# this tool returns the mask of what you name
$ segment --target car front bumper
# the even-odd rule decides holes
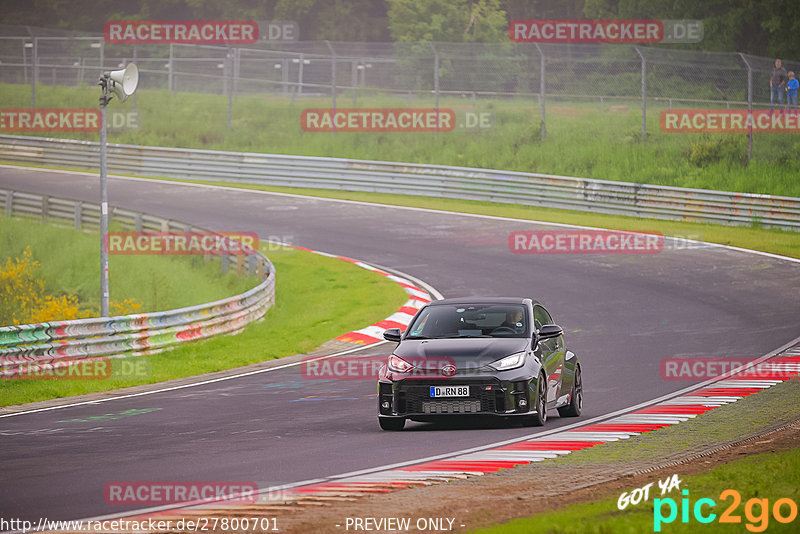
[[[440,377],[428,380],[421,377],[395,381],[383,379],[378,382],[378,416],[384,418],[406,418],[423,421],[435,419],[442,416],[465,415],[522,416],[535,413],[535,377],[517,375],[505,380],[497,375],[479,375],[475,376],[457,376],[444,380]],[[438,398],[430,396],[430,386],[465,386],[469,386],[469,397],[450,397]]]

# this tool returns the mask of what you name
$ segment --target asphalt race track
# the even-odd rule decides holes
[[[657,254],[512,254],[507,247],[511,230],[545,229],[547,225],[227,189],[216,189],[156,181],[109,178],[109,203],[224,231],[252,231],[262,236],[285,236],[295,244],[397,269],[426,281],[448,297],[476,295],[530,296],[543,302],[566,331],[566,344],[582,358],[585,400],[584,420],[682,389],[692,382],[662,380],[659,368],[661,359],[677,356],[758,357],[797,337],[800,312],[800,263],[722,248],[667,249]],[[207,385],[0,419],[0,462],[3,466],[0,502],[3,515],[31,520],[81,518],[125,511],[122,507],[105,504],[102,487],[111,481],[253,481],[264,487],[301,481],[445,453],[534,433],[538,429],[477,423],[468,427],[408,423],[404,433],[381,432],[376,421],[374,381],[313,381],[303,379],[298,366]],[[94,202],[100,201],[98,176],[0,167],[0,187]],[[545,430],[576,421],[560,420],[554,411]],[[385,344],[364,352],[386,354],[392,345]],[[114,417],[128,410],[148,410],[123,417]],[[110,413],[108,419],[88,419]]]

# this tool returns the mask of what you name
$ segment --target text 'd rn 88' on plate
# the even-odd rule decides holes
[[[455,397],[469,397],[469,386],[430,386],[430,398]]]

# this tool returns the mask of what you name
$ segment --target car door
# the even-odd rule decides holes
[[[547,402],[553,402],[561,395],[562,375],[565,354],[563,336],[557,336],[559,337],[543,340],[539,344],[543,364],[547,380]],[[538,332],[542,326],[549,324],[555,324],[551,316],[543,306],[538,304],[534,306],[534,326]]]

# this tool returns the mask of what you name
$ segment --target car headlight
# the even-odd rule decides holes
[[[501,371],[512,369],[520,367],[524,364],[525,359],[525,355],[524,351],[519,353],[513,354],[496,361],[490,364],[490,368],[491,367],[496,370]]]
[[[388,362],[388,369],[394,372],[405,373],[410,372],[413,368],[413,366],[401,358],[395,355],[390,355]]]

